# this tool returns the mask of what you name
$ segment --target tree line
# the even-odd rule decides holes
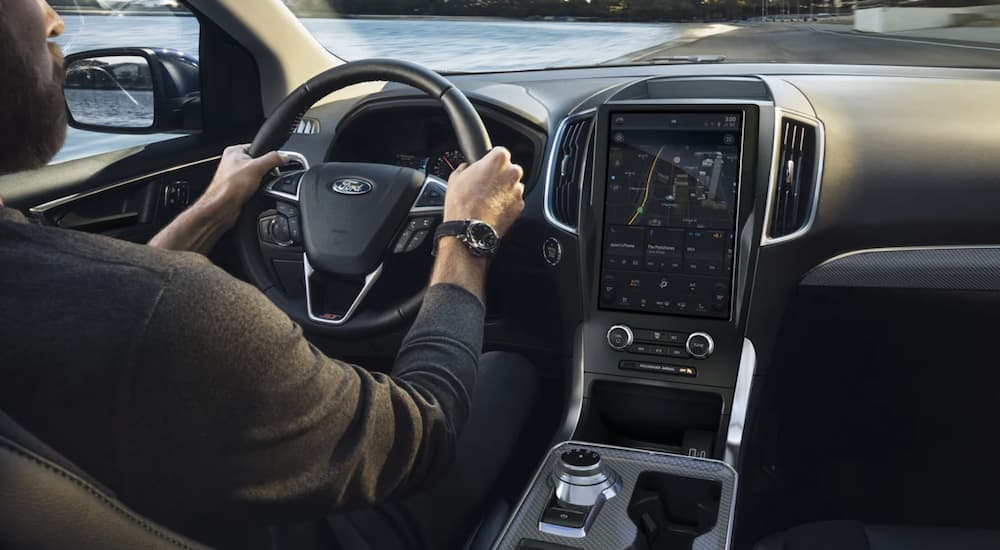
[[[285,0],[291,9],[301,15],[329,16],[333,13],[339,15],[427,15],[450,16],[489,16],[519,18],[540,18],[547,17],[634,21],[665,20],[697,20],[736,19],[752,16],[759,10],[759,0],[755,7],[747,0]]]

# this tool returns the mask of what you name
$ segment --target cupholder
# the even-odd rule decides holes
[[[690,550],[696,538],[712,530],[718,519],[722,487],[721,481],[706,480],[656,472],[644,472],[639,477],[628,506],[628,515],[638,528],[638,535],[630,550]]]

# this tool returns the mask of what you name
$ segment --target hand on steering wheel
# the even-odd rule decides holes
[[[523,170],[521,166],[511,163],[511,153],[504,147],[496,147],[481,159],[471,165],[464,163],[455,170],[449,178],[444,210],[444,221],[480,220],[490,224],[497,232],[499,236],[503,236],[524,208],[524,186],[522,182]]]
[[[456,174],[452,183],[463,191],[450,193],[446,182],[417,170],[384,164],[327,162],[310,166],[304,157],[294,155],[307,169],[266,182],[264,198],[243,211],[239,224],[238,250],[249,278],[299,324],[334,336],[386,330],[412,317],[419,307],[422,290],[421,278],[412,275],[430,267],[430,236],[446,211],[456,219],[474,218],[493,223],[498,232],[505,232],[523,207],[522,169],[510,163],[510,152],[498,148],[485,163],[475,164],[493,148],[484,124],[469,100],[445,78],[416,64],[392,60],[365,60],[343,64],[314,77],[287,96],[262,126],[248,151],[251,157],[281,149],[306,111],[317,101],[343,87],[370,81],[391,81],[410,85],[440,102],[450,120],[461,152],[473,163]],[[296,295],[294,281],[288,282],[295,264],[301,265],[305,290]],[[299,238],[265,240],[265,230],[276,224],[283,237],[295,232]],[[277,270],[284,269],[281,282]],[[363,300],[369,307],[359,308]]]
[[[259,189],[262,178],[273,169],[287,163],[288,158],[277,152],[271,152],[257,158],[252,158],[248,153],[249,145],[236,145],[225,148],[215,175],[200,200],[213,206],[211,210],[225,226],[231,227],[236,223],[245,204]]]

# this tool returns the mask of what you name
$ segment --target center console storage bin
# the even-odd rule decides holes
[[[576,437],[581,440],[612,445],[676,453],[707,458],[716,457],[721,446],[718,436],[723,410],[723,396],[714,393],[617,382],[598,381],[593,384],[591,395]]]

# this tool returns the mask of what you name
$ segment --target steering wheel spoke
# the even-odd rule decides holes
[[[433,175],[427,175],[426,179],[420,192],[410,211],[411,216],[432,215],[442,215],[444,210],[445,196],[448,188],[448,184],[445,180]]]
[[[370,273],[361,281],[343,279],[335,280],[324,274],[318,273],[310,263],[307,254],[303,254],[307,312],[311,321],[324,325],[338,326],[348,322],[357,310],[367,294],[379,279],[383,270],[383,264],[379,264],[375,270]],[[325,281],[314,280],[325,277]]]
[[[415,251],[421,247],[431,234],[439,222],[444,210],[444,203],[448,185],[446,181],[428,174],[420,191],[409,212],[409,217],[404,227],[394,242],[392,249],[392,254],[403,254]]]
[[[280,200],[295,202],[299,202],[299,187],[303,176],[310,168],[309,162],[304,155],[293,151],[279,151],[290,161],[284,166],[276,169],[267,175],[261,188],[264,194]]]

